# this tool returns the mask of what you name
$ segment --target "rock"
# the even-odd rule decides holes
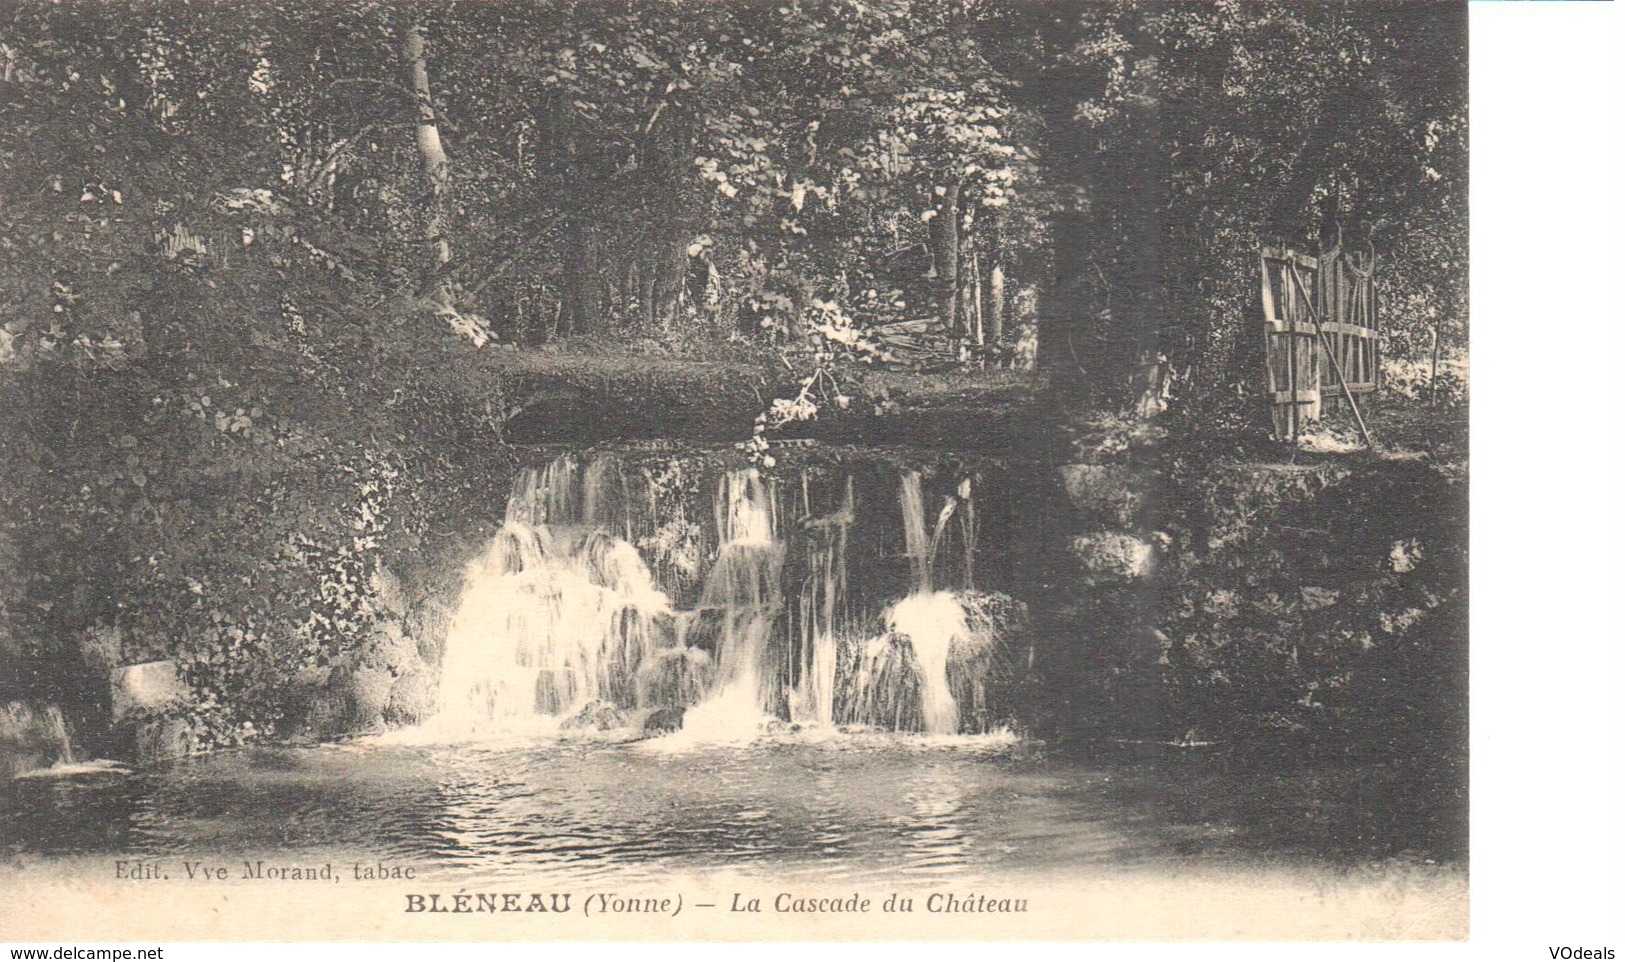
[[[81,635],[79,640],[81,657],[87,668],[97,672],[110,672],[123,661],[123,639],[121,630],[115,626],[102,624],[98,624]]]
[[[433,716],[438,708],[438,686],[434,673],[427,670],[415,670],[396,678],[382,716],[386,724],[401,726],[417,724]]]
[[[369,582],[374,602],[377,608],[393,618],[405,617],[408,608],[403,587],[398,577],[387,566],[380,564],[371,574]]]
[[[313,695],[303,712],[306,734],[318,740],[334,738],[345,733],[348,729],[353,711],[349,697],[330,686],[319,690]]]
[[[190,723],[183,719],[174,717],[147,718],[137,723],[135,730],[135,750],[137,761],[143,764],[172,760],[191,754],[196,748],[196,735]]]
[[[416,643],[406,636],[399,622],[392,619],[386,619],[376,622],[360,648],[360,661],[363,666],[389,671],[392,675],[399,674],[416,667],[420,660]]]
[[[1141,470],[1121,465],[1070,464],[1059,467],[1059,475],[1070,502],[1081,515],[1101,524],[1126,527],[1134,524],[1144,504],[1144,481]]]
[[[1027,631],[1030,621],[1028,605],[1002,592],[968,591],[960,594],[960,601],[966,613],[967,623],[974,632],[999,640],[1012,640]]]
[[[312,699],[307,717],[311,732],[315,737],[329,738],[363,730],[381,728],[396,678],[390,671],[377,668],[340,666],[333,670],[327,686]]]
[[[438,664],[442,661],[447,630],[454,615],[453,608],[432,599],[414,607],[407,620],[407,635],[414,639],[420,659],[429,664]]]
[[[663,648],[648,658],[640,669],[638,679],[640,698],[647,704],[685,708],[698,703],[709,688],[715,673],[713,662],[708,653],[700,648]]]
[[[133,713],[156,714],[187,703],[190,699],[190,691],[181,679],[176,665],[173,661],[163,660],[115,668],[110,674],[113,724],[118,724]]]
[[[657,708],[645,718],[641,730],[646,734],[664,734],[682,730],[685,709],[674,707]]]
[[[356,729],[377,728],[383,723],[385,711],[389,704],[395,678],[391,672],[382,668],[360,667],[349,673],[348,680],[353,713],[352,722]]]
[[[330,667],[300,669],[292,675],[282,690],[279,705],[283,719],[281,726],[287,736],[298,738],[321,737],[325,732],[320,729],[339,714],[334,710],[338,700],[333,694],[329,685],[332,672]]]
[[[563,721],[560,726],[561,730],[578,731],[607,731],[627,727],[629,721],[625,712],[614,705],[598,701],[587,703],[579,712]]]
[[[1151,543],[1124,532],[1078,536],[1074,540],[1072,550],[1083,568],[1086,582],[1095,585],[1128,582],[1149,576],[1155,567],[1155,548]]]

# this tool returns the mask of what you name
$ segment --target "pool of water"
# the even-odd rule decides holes
[[[786,735],[742,745],[691,745],[677,739],[527,738],[453,744],[405,744],[374,740],[316,747],[256,749],[202,756],[139,773],[95,772],[15,781],[0,791],[0,835],[6,854],[31,860],[206,857],[234,861],[261,856],[316,863],[385,862],[469,884],[508,877],[648,881],[720,867],[781,878],[970,880],[1082,874],[1133,867],[1297,865],[1336,871],[1373,859],[1435,860],[1423,845],[1376,837],[1388,785],[1382,773],[1343,770],[1339,776],[1233,774],[1213,760],[1161,766],[1092,764],[1056,756],[1032,744],[999,735],[944,739],[890,734]]]

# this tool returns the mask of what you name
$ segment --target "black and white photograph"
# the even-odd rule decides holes
[[[1468,4],[1459,0],[432,0],[4,0],[0,5],[0,880],[0,939],[22,943],[721,941],[1461,942],[1469,937],[1469,641]],[[1561,398],[1567,379],[1594,378],[1581,337],[1553,317],[1523,319],[1529,337],[1567,338],[1571,369],[1526,371],[1530,406],[1609,435],[1608,417]]]

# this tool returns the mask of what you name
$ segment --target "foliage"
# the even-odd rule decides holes
[[[851,368],[889,364],[887,325],[926,321],[973,356],[974,333],[1028,345],[1041,289],[1043,354],[1107,407],[1125,407],[1150,384],[1191,409],[1218,410],[1252,381],[1256,244],[1334,228],[1378,248],[1391,355],[1419,359],[1439,336],[1448,356],[1465,337],[1463,190],[1464,126],[1459,9],[1440,4],[995,4],[979,0],[745,0],[694,11],[677,0],[324,4],[21,0],[0,10],[0,466],[0,636],[23,657],[0,688],[85,702],[84,633],[117,629],[125,657],[181,661],[214,738],[227,742],[287,726],[286,680],[331,668],[382,619],[376,573],[394,568],[417,595],[432,526],[479,508],[471,493],[498,482],[505,364],[491,348],[564,339],[709,357],[751,351],[790,371],[791,397],[767,401],[750,450],[767,467],[770,431],[852,403]],[[680,568],[695,549],[694,530],[676,519],[650,543]],[[445,140],[446,184],[425,173],[425,116]]]
[[[1435,740],[1426,755],[1460,743],[1453,733],[1465,695],[1452,687],[1465,677],[1465,554],[1462,547],[1466,498],[1447,478],[1422,462],[1403,462],[1372,471],[1235,468],[1227,471],[1196,463],[1178,465],[1171,477],[1177,508],[1168,518],[1170,581],[1177,589],[1160,614],[1161,664],[1174,722],[1205,737],[1236,738],[1249,730],[1307,739],[1332,733],[1357,735],[1346,743],[1398,748]]]
[[[1210,421],[1247,392],[1263,362],[1257,355],[1257,249],[1265,241],[1311,250],[1329,238],[1376,249],[1387,351],[1415,358],[1438,318],[1449,348],[1464,337],[1466,122],[1464,10],[1457,5],[1421,3],[1276,3],[1144,4],[1123,2],[1039,7],[989,19],[986,32],[1005,37],[1002,62],[1045,96],[1050,171],[1062,201],[1056,209],[1057,290],[1049,331],[1055,362],[1080,371],[1084,393],[1111,408],[1134,403],[1138,367],[1156,361],[1175,380],[1180,405],[1193,404]]]
[[[0,156],[4,169],[4,356],[0,393],[9,421],[3,442],[5,538],[22,549],[8,566],[5,621],[27,644],[19,684],[37,684],[76,703],[77,638],[99,624],[120,630],[124,659],[175,658],[196,690],[198,717],[224,742],[275,729],[288,678],[328,662],[377,616],[368,589],[370,573],[411,546],[470,484],[455,457],[490,432],[479,416],[495,388],[413,293],[411,258],[393,256],[414,217],[408,200],[351,211],[336,194],[336,157],[356,149],[354,118],[327,98],[337,73],[382,64],[387,50],[324,51],[316,37],[359,14],[346,10],[21,5],[9,11],[7,98]]]

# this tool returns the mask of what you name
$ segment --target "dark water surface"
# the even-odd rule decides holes
[[[921,737],[855,735],[767,740],[736,746],[682,746],[667,742],[536,739],[466,744],[356,743],[306,748],[257,749],[203,756],[139,773],[98,773],[18,780],[0,789],[0,852],[23,861],[208,857],[238,865],[250,857],[316,863],[390,862],[462,881],[526,877],[644,880],[717,868],[832,881],[894,878],[953,881],[1124,868],[1293,867],[1327,870],[1393,857],[1421,864],[1431,854],[1400,839],[1375,838],[1388,789],[1382,772],[1243,776],[1211,763],[1148,766],[1084,764],[997,736],[932,741]]]

